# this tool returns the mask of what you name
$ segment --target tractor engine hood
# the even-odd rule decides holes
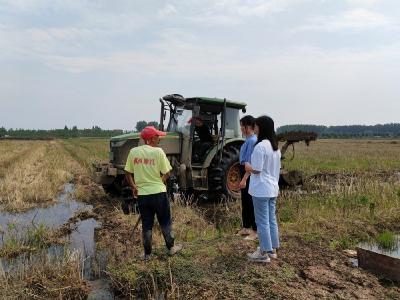
[[[126,160],[130,150],[133,148],[144,144],[144,141],[140,137],[140,133],[130,133],[121,135],[110,138],[110,162],[116,165],[120,168],[125,165]],[[162,137],[160,140],[159,147],[161,147],[167,155],[179,154],[181,145],[180,139],[180,135],[175,132],[168,132],[166,136]]]
[[[135,139],[139,140],[140,138],[140,133],[131,132],[126,134],[115,136],[110,138],[110,142],[117,142]],[[179,138],[179,134],[175,132],[167,132],[167,135],[161,138],[161,140],[166,139],[174,139]]]

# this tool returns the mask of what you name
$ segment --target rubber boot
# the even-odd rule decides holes
[[[152,251],[152,230],[147,230],[142,232],[143,243],[145,255],[150,255]]]
[[[169,226],[167,227],[161,228],[162,233],[166,244],[166,247],[169,249],[167,250],[171,249],[174,245],[174,236],[172,232],[171,231],[171,227]]]

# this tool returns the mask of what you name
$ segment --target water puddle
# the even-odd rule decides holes
[[[66,242],[65,245],[53,245],[43,250],[32,253],[24,253],[14,258],[8,259],[0,258],[0,264],[6,273],[12,273],[22,269],[26,269],[32,264],[40,262],[44,254],[53,258],[62,257],[65,253],[73,251],[77,252],[82,259],[83,275],[91,284],[93,288],[90,295],[94,294],[96,298],[91,299],[114,299],[106,279],[99,279],[99,275],[105,267],[107,260],[107,256],[106,252],[96,251],[95,237],[96,235],[96,229],[101,227],[101,224],[90,216],[86,219],[82,220],[78,218],[76,222],[70,225],[72,231],[63,238]],[[57,198],[57,203],[44,207],[38,207],[22,213],[16,213],[0,212],[0,249],[11,234],[13,238],[23,239],[29,229],[43,225],[47,228],[53,229],[57,229],[68,223],[68,221],[78,213],[84,211],[90,213],[93,208],[92,206],[73,199],[74,184],[66,184],[63,191]],[[99,298],[95,295],[103,295]]]
[[[363,249],[376,253],[391,257],[396,259],[400,259],[400,235],[397,235],[396,238],[397,242],[396,243],[397,247],[393,247],[392,249],[384,249],[381,247],[376,243],[363,243],[359,244],[359,248]]]
[[[98,280],[91,281],[91,285],[92,289],[91,293],[88,296],[87,300],[109,300],[114,299],[114,296],[111,291],[110,282],[106,280],[102,279],[96,279]]]
[[[0,242],[0,247],[2,246],[3,240],[7,238],[7,236],[10,231],[23,237],[26,233],[28,229],[35,225],[43,224],[47,227],[54,229],[59,227],[67,222],[76,212],[84,210],[92,210],[92,206],[72,199],[72,194],[74,190],[73,184],[66,184],[63,192],[59,195],[55,204],[48,206],[35,208],[22,213],[16,213],[0,212],[0,227],[4,234],[3,238]],[[11,228],[13,230],[7,230]]]

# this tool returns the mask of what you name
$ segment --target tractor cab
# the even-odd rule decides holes
[[[241,139],[242,137],[240,130],[240,111],[245,112],[245,103],[234,102],[224,99],[200,97],[185,98],[177,94],[164,96],[160,99],[161,107],[160,130],[165,130],[168,132],[175,132],[181,135],[183,140],[187,140],[191,147],[189,152],[182,153],[182,160],[189,161],[193,164],[201,165],[207,157],[208,153],[219,144],[223,144],[226,141],[234,138]]]

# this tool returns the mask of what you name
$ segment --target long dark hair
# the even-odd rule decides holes
[[[269,117],[264,115],[259,117],[255,119],[255,124],[259,127],[259,131],[257,137],[257,144],[262,141],[266,139],[269,140],[274,151],[278,150],[278,143],[275,132],[274,127],[274,121]]]

